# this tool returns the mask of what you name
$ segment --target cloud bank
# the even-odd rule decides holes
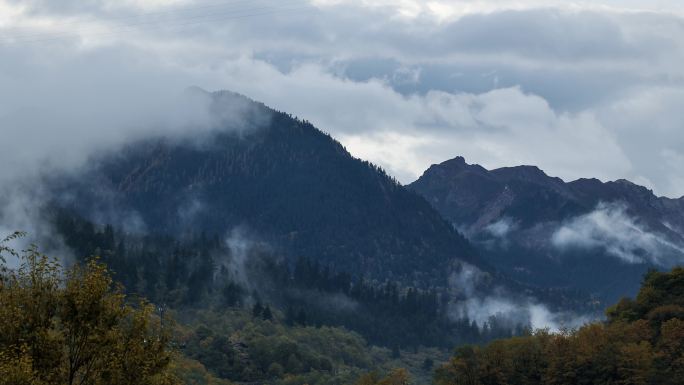
[[[494,319],[501,323],[507,324],[512,328],[521,325],[535,329],[543,329],[547,328],[552,331],[558,331],[564,328],[576,328],[596,317],[585,315],[579,315],[569,312],[553,312],[545,305],[531,297],[510,294],[505,288],[491,283],[491,277],[474,266],[463,263],[450,277],[450,288],[454,294],[449,305],[450,317],[454,319],[462,319],[466,318],[477,323],[481,328]]]
[[[579,216],[565,223],[553,233],[551,241],[555,247],[562,250],[571,249],[582,249],[586,250],[599,249],[628,263],[648,263],[668,267],[675,262],[684,260],[684,248],[670,241],[663,235],[651,231],[628,215],[626,207],[619,203],[600,203],[595,210],[587,214]]]
[[[0,127],[3,135],[2,162],[12,167],[36,160],[35,154],[58,148],[68,158],[134,134],[143,127],[194,122],[196,112],[171,97],[190,84],[212,90],[231,89],[307,119],[343,142],[354,155],[379,163],[403,182],[410,182],[430,165],[461,154],[488,168],[532,163],[565,180],[593,176],[605,179],[626,178],[654,189],[657,193],[677,197],[684,194],[684,181],[679,175],[683,162],[684,135],[681,128],[684,87],[684,25],[679,2],[613,1],[571,2],[533,0],[519,1],[301,1],[285,4],[267,0],[251,2],[123,1],[4,1],[0,2],[0,57]],[[49,137],[55,146],[34,142],[36,137]],[[80,161],[53,157],[56,163]]]

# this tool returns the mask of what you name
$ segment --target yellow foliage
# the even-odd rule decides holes
[[[0,250],[17,256],[21,263],[18,269],[9,269],[4,266],[4,260],[0,260],[0,371],[0,385],[74,385],[170,385],[178,382],[168,371],[170,359],[168,334],[153,315],[153,306],[142,301],[132,304],[127,301],[120,287],[115,286],[105,266],[94,260],[83,266],[77,265],[66,271],[55,261],[39,253],[34,246],[20,255],[4,246]]]

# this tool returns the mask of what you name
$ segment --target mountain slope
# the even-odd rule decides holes
[[[443,285],[449,266],[456,261],[465,261],[482,266],[471,245],[421,197],[400,185],[375,166],[354,158],[338,142],[309,124],[228,91],[211,94],[213,110],[229,110],[231,105],[248,104],[250,111],[250,122],[227,123],[208,136],[189,138],[155,138],[132,143],[121,151],[94,159],[89,171],[69,178],[52,181],[59,195],[58,204],[70,208],[99,223],[111,223],[173,236],[203,232],[225,237],[238,227],[252,233],[292,260],[298,256],[313,258],[337,270],[380,279],[392,278],[415,282],[420,285],[435,284]]]
[[[490,263],[522,281],[549,287],[558,286],[581,288],[609,301],[636,291],[641,275],[651,267],[661,268],[672,266],[684,260],[684,199],[672,199],[655,196],[652,191],[624,180],[604,183],[596,179],[581,179],[567,183],[559,178],[551,177],[535,166],[506,167],[489,171],[478,165],[468,165],[461,156],[429,168],[419,179],[407,187],[422,195],[451,222],[479,244]]]

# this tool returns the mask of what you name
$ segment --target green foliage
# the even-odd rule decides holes
[[[400,368],[392,371],[384,377],[380,378],[376,372],[369,373],[362,376],[356,381],[355,385],[408,385],[410,382],[410,376],[406,369]]]
[[[684,377],[684,268],[676,268],[669,272],[649,272],[644,279],[641,289],[635,300],[624,299],[607,311],[608,320],[604,323],[588,324],[577,330],[553,334],[543,330],[524,336],[496,341],[484,347],[470,346],[459,348],[451,360],[436,371],[435,380],[436,385],[543,384],[559,385],[572,384],[611,384],[656,385],[681,384]]]
[[[641,289],[635,300],[623,299],[616,305],[608,309],[607,314],[610,321],[620,320],[629,322],[641,319],[647,319],[657,325],[671,318],[684,318],[684,268],[676,268],[668,273],[650,271],[644,278]]]
[[[105,266],[93,260],[82,266],[78,264],[66,270],[57,262],[38,252],[36,246],[18,254],[4,245],[3,250],[19,260],[19,268],[9,269],[3,260],[0,278],[0,377],[1,385],[42,384],[150,385],[175,384],[175,378],[168,370],[171,354],[168,349],[169,334],[152,315],[154,307],[143,301],[129,305],[121,288],[114,285]]]
[[[327,383],[344,379],[351,381],[352,377],[371,366],[373,361],[368,352],[369,348],[361,337],[342,329],[326,327],[291,327],[279,321],[283,317],[278,313],[272,314],[270,319],[263,316],[264,309],[256,316],[246,310],[234,309],[223,312],[205,311],[186,314],[188,326],[180,326],[177,335],[186,355],[200,362],[219,377],[242,381],[260,381],[267,380],[288,383],[295,383],[299,380],[310,383]]]
[[[243,382],[264,382],[278,384],[351,384],[361,375],[371,370],[390,371],[398,367],[405,367],[417,383],[426,384],[430,382],[431,372],[423,369],[424,361],[441,362],[447,358],[447,353],[436,349],[421,348],[414,352],[408,351],[402,352],[400,359],[392,359],[390,349],[368,345],[360,335],[341,328],[289,325],[283,321],[284,315],[274,310],[272,320],[265,320],[260,316],[255,318],[250,309],[231,309],[218,312],[206,310],[190,312],[186,311],[179,317],[184,321],[176,327],[178,342],[186,356],[200,363],[211,373],[217,377]]]
[[[198,361],[182,356],[176,356],[170,366],[172,371],[180,380],[182,384],[189,385],[229,385],[232,383],[229,380],[218,378],[216,376],[206,369],[207,368]]]

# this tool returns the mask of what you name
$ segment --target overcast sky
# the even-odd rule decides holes
[[[6,170],[43,167],[47,163],[79,164],[87,154],[149,129],[199,119],[191,110],[173,97],[192,84],[209,90],[230,89],[310,121],[342,142],[354,155],[375,162],[406,184],[414,180],[430,165],[461,155],[488,168],[524,164],[536,164],[549,174],[571,180],[584,176],[609,180],[625,178],[654,189],[657,194],[675,197],[684,195],[684,7],[684,1],[619,0],[585,1],[524,0],[511,1],[315,0],[189,1],[179,0],[0,0],[0,162]]]

